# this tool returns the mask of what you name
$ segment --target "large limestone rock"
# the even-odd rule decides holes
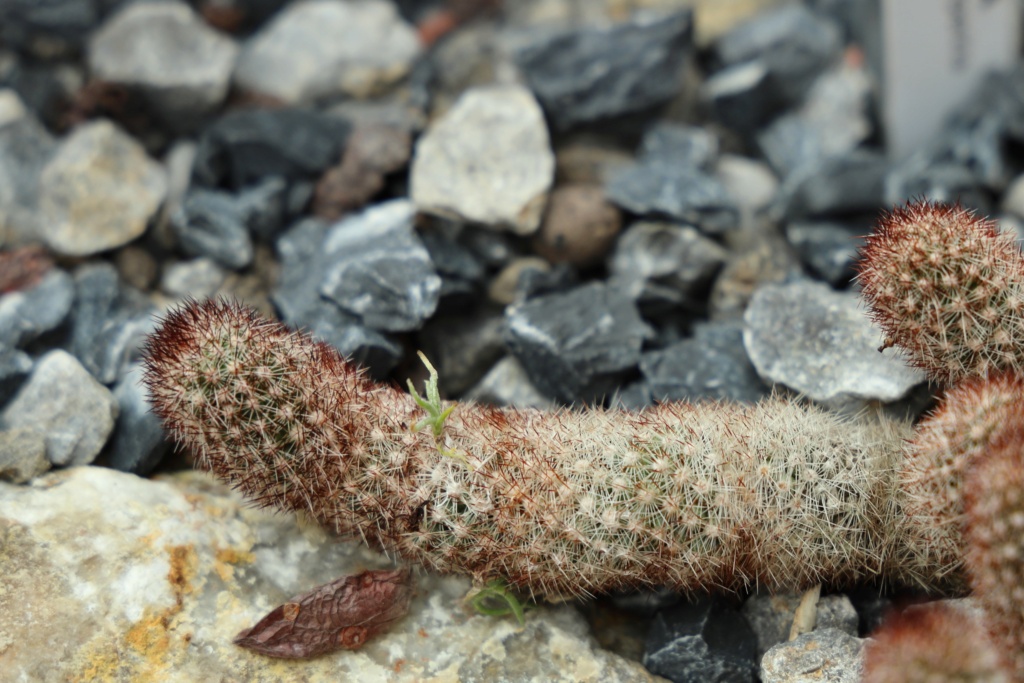
[[[0,485],[0,679],[16,681],[248,681],[253,683],[323,681],[657,681],[638,664],[597,649],[582,619],[572,607],[544,607],[528,612],[525,628],[510,620],[473,615],[462,600],[470,585],[466,579],[419,574],[410,614],[389,632],[356,651],[344,651],[307,661],[269,659],[232,645],[232,637],[289,597],[345,574],[390,566],[387,558],[353,543],[337,541],[318,527],[297,522],[292,516],[254,510],[204,474],[184,473],[153,481],[99,467],[79,467],[51,473],[26,486]]]

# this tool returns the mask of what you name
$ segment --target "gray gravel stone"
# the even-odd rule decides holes
[[[870,323],[858,294],[851,292],[835,292],[826,285],[805,279],[785,284],[766,285],[757,290],[745,314],[744,342],[751,360],[764,380],[782,384],[836,410],[857,410],[869,401],[891,402],[901,399],[915,386],[926,380],[922,370],[909,367],[894,347],[878,353],[882,340],[880,331]]]
[[[318,220],[306,220],[295,225],[277,240],[276,247],[281,263],[281,270],[276,287],[270,295],[285,324],[305,329],[315,337],[332,345],[354,362],[367,369],[372,378],[382,379],[392,370],[403,356],[402,346],[390,336],[362,325],[357,316],[343,311],[333,302],[322,297],[319,290],[326,275],[328,263],[323,247],[328,227]]]
[[[145,476],[156,466],[169,449],[170,443],[166,437],[160,420],[151,410],[148,390],[142,382],[142,367],[139,362],[131,366],[113,388],[113,395],[119,406],[119,412],[115,429],[107,456],[107,464],[114,469]]]
[[[106,20],[90,40],[86,59],[93,78],[137,88],[167,123],[179,129],[198,121],[222,103],[227,94],[238,48],[231,38],[214,30],[185,3],[164,1],[155,3],[130,3]]]
[[[629,227],[620,238],[609,260],[610,282],[620,287],[642,306],[646,303],[665,304],[692,308],[697,306],[696,295],[705,289],[725,262],[727,253],[723,247],[704,236],[693,227],[668,223],[638,222]]]
[[[171,224],[184,251],[193,256],[205,256],[230,269],[242,269],[252,262],[254,249],[246,223],[247,213],[235,196],[227,192],[195,188],[189,192],[181,206],[171,217]]]
[[[707,170],[711,169],[718,156],[719,148],[718,138],[706,128],[662,122],[655,125],[643,135],[637,154],[644,160],[663,159],[669,162]]]
[[[487,86],[468,91],[418,141],[412,166],[410,195],[420,210],[463,221],[474,222],[523,234],[533,233],[539,226],[546,199],[554,178],[554,159],[543,114],[530,92],[519,86]]]
[[[482,379],[463,396],[463,400],[467,400],[500,406],[511,406],[519,408],[553,409],[557,404],[540,392],[532,383],[521,363],[512,356],[506,356],[495,364]]]
[[[20,428],[34,430],[44,435],[46,443],[46,457],[54,465],[83,465],[91,463],[100,452],[113,430],[119,407],[111,392],[96,381],[74,356],[62,350],[49,351],[37,361],[30,377],[0,415],[0,428],[7,429]]]
[[[640,163],[613,176],[606,186],[606,193],[609,200],[626,210],[641,216],[668,218],[691,224],[710,234],[719,234],[737,227],[739,222],[739,211],[721,183],[712,176],[698,169],[679,164],[660,158],[654,158]]]
[[[204,129],[196,150],[192,176],[192,183],[212,189],[224,187],[237,191],[258,183],[268,177],[280,177],[292,182],[318,177],[342,157],[352,126],[341,117],[308,109],[284,108],[276,109],[256,108],[232,110]]]
[[[803,595],[788,593],[776,595],[758,594],[753,595],[745,601],[741,611],[756,635],[758,647],[757,657],[760,661],[767,651],[777,645],[788,641],[796,610]],[[836,594],[821,597],[817,603],[815,629],[820,630],[833,628],[854,637],[858,636],[859,617],[849,598],[841,594]]]
[[[33,368],[33,360],[25,352],[8,347],[0,345],[0,408],[4,405],[16,392]]]
[[[760,674],[762,683],[860,683],[863,669],[863,647],[866,641],[833,628],[828,628],[804,634],[792,641],[777,645],[769,650],[762,660]]]
[[[160,285],[162,290],[172,297],[181,298],[188,296],[198,299],[210,297],[224,284],[226,273],[213,259],[202,257],[186,262],[178,262],[170,264],[164,270]]]
[[[39,175],[57,147],[53,137],[34,117],[26,116],[0,127],[0,245],[40,241],[44,220],[38,209]]]
[[[435,271],[428,252],[416,234],[413,222],[416,211],[413,203],[406,200],[393,200],[376,206],[342,221],[328,231],[323,247],[329,265],[319,291],[343,309],[359,317],[367,327],[384,331],[395,332],[417,329],[435,312],[442,282]]]
[[[833,286],[838,287],[845,286],[854,276],[854,267],[867,230],[863,228],[857,228],[834,222],[794,222],[787,224],[785,231],[787,239],[809,270]]]
[[[760,160],[732,154],[723,154],[716,162],[714,175],[725,188],[729,196],[742,212],[752,215],[769,207],[779,192],[780,183],[777,177],[767,164]]]
[[[755,402],[767,395],[769,391],[750,362],[743,344],[743,327],[741,321],[731,320],[696,325],[693,338],[683,340],[661,350],[644,353],[640,363],[640,369],[646,380],[652,399],[659,401],[709,399],[748,402]]]
[[[681,91],[681,75],[692,46],[693,21],[691,11],[683,11],[664,16],[651,16],[606,28],[583,28],[538,37],[517,52],[515,59],[529,86],[543,105],[555,128],[565,130],[578,124],[608,119],[643,110],[670,100]]]
[[[381,0],[302,0],[288,5],[246,43],[239,57],[234,81],[242,89],[271,96],[289,104],[303,103],[344,95],[365,98],[405,75],[421,49],[414,29],[401,19],[392,3]]]
[[[108,263],[100,262],[79,266],[74,275],[76,293],[72,314],[70,349],[83,366],[99,381],[107,385],[113,384],[132,361],[137,359],[144,338],[156,328],[155,308],[145,295],[121,282],[115,268]]]
[[[799,101],[818,75],[839,56],[843,47],[843,38],[840,27],[833,21],[813,12],[802,3],[790,3],[778,9],[759,14],[735,27],[716,41],[713,49],[718,61],[726,67],[759,59],[764,63],[774,87],[781,93],[784,104]]]
[[[628,372],[638,365],[642,341],[653,333],[651,328],[641,319],[636,307],[624,292],[596,281],[567,292],[543,296],[507,308],[505,338],[507,347],[523,366],[532,383],[545,394],[567,403],[599,401],[613,390]]]
[[[25,428],[0,430],[0,480],[19,485],[49,470],[51,465],[46,456],[46,441],[43,434],[36,430]]]
[[[148,157],[139,143],[108,121],[99,120],[80,125],[65,140],[40,175],[39,204],[43,219],[40,235],[54,252],[69,256],[86,256],[121,246],[142,235],[166,194],[166,179],[162,166]]]
[[[885,206],[885,184],[891,162],[881,153],[858,149],[849,154],[828,159],[814,167],[813,172],[805,174],[794,182],[787,183],[786,193],[787,213],[791,218],[805,216],[838,216],[861,213],[875,215]]]
[[[46,273],[41,281],[29,289],[15,291],[0,296],[0,346],[17,347],[24,346],[41,335],[58,327],[66,318],[70,310],[74,296],[74,289],[71,276],[59,268],[53,268]]]
[[[749,626],[740,614],[719,597],[702,597],[696,603],[684,602],[664,610],[655,618],[647,639],[644,665],[653,673],[664,677],[676,683],[688,683],[692,681],[714,681],[720,683],[754,683],[757,666],[755,657],[756,641]]]
[[[873,133],[869,110],[872,91],[872,80],[864,70],[845,66],[821,75],[808,93],[806,100],[798,110],[780,116],[757,135],[758,144],[766,159],[784,177],[800,172],[812,174],[814,168],[828,158],[847,155]]]

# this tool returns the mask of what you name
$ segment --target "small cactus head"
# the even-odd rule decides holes
[[[1003,369],[1024,370],[1024,260],[1013,236],[1000,232],[996,224],[963,207],[916,201],[888,212],[880,219],[876,232],[868,237],[862,250],[858,276],[873,319],[886,334],[886,345],[899,345],[908,351],[912,363],[928,372],[933,379],[946,383]]]

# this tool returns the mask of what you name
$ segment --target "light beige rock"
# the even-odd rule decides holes
[[[48,246],[57,253],[69,256],[86,256],[124,245],[143,234],[149,221],[165,198],[167,183],[163,167],[149,157],[136,141],[109,121],[98,120],[78,127],[63,143],[40,175],[39,204],[43,218],[40,230]]]
[[[338,541],[316,526],[299,523],[291,516],[255,510],[205,475],[187,472],[153,481],[99,467],[81,467],[50,473],[23,487],[0,483],[0,672],[11,681],[158,681],[162,683],[205,681],[287,682],[494,681],[658,681],[639,665],[598,649],[580,615],[571,607],[544,607],[529,611],[525,628],[510,620],[475,615],[463,604],[469,580],[419,574],[410,615],[359,651],[344,651],[308,661],[274,660],[231,645],[234,636],[290,597],[345,574],[390,566],[386,558],[355,543]]]
[[[528,235],[538,229],[554,174],[554,157],[541,107],[530,92],[521,86],[504,85],[477,88],[466,92],[447,113],[438,120],[418,142],[411,170],[411,196],[420,211]]]
[[[301,0],[288,5],[247,42],[239,57],[234,76],[237,85],[244,90],[270,96],[290,104],[303,103],[344,94],[359,97],[372,95],[405,75],[421,49],[414,29],[401,18],[393,4],[382,0]]]

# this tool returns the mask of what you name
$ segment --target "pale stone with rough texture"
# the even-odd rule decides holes
[[[243,47],[235,71],[235,82],[242,89],[270,96],[289,104],[304,103],[345,94],[361,98],[371,95],[404,76],[421,49],[414,29],[401,18],[393,4],[382,0],[303,0],[286,6]]]
[[[256,510],[205,475],[184,472],[153,481],[103,468],[85,467],[50,473],[26,488],[0,483],[0,661],[0,668],[10,680],[127,681],[246,681],[250,683],[336,681],[507,681],[658,682],[639,665],[597,648],[582,617],[571,607],[543,607],[527,612],[525,628],[510,620],[473,615],[463,600],[470,581],[420,574],[415,578],[416,590],[409,615],[358,651],[343,651],[307,661],[271,659],[231,645],[232,637],[288,598],[343,575],[390,565],[385,557],[356,543],[339,541],[314,525],[299,523],[291,516]]]
[[[42,216],[41,235],[51,249],[64,256],[87,256],[124,245],[143,234],[149,221],[165,198],[167,181],[163,167],[148,156],[140,144],[109,121],[100,120],[79,126],[61,145],[40,175],[39,203]]]
[[[468,91],[420,140],[417,146],[411,172],[411,196],[421,211],[496,228],[507,228],[519,234],[530,234],[537,230],[554,176],[554,158],[541,108],[530,92],[521,86],[488,86]]]

